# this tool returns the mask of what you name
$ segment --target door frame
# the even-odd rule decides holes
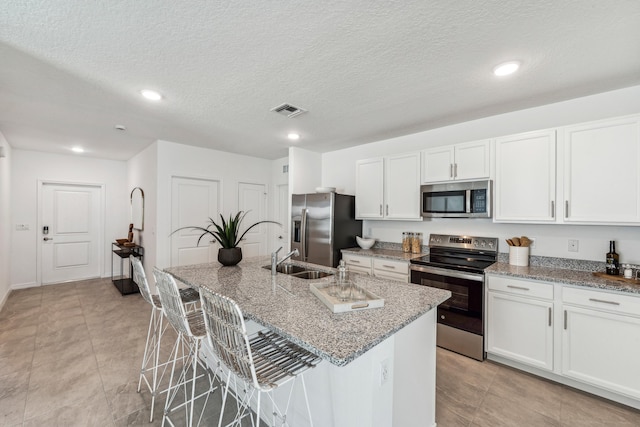
[[[42,246],[40,240],[43,223],[42,215],[43,203],[43,187],[46,185],[64,185],[82,187],[94,187],[99,188],[100,192],[99,202],[98,237],[98,241],[99,249],[98,253],[99,261],[99,273],[101,278],[105,277],[105,231],[106,225],[105,221],[106,197],[105,184],[101,183],[96,183],[73,181],[47,180],[38,179],[37,184],[37,199],[36,240],[36,286],[42,286]]]

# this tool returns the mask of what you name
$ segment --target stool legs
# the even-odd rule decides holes
[[[167,365],[167,363],[160,365],[159,361],[161,340],[167,326],[162,323],[164,317],[159,309],[153,307],[151,313],[142,364],[140,374],[138,387],[137,391],[140,392],[143,380],[151,392],[151,407],[150,422],[152,422],[154,414],[155,400],[158,394],[159,384],[163,376],[164,370],[158,376],[158,368]],[[147,374],[151,374],[151,379],[147,378]]]

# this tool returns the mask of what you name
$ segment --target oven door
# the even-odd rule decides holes
[[[483,300],[484,274],[478,273],[470,273],[441,268],[411,264],[411,283],[448,290],[452,293],[452,296],[438,307],[438,323],[479,335],[483,336]]]

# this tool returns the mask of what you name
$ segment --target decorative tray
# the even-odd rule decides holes
[[[339,313],[355,311],[374,308],[379,308],[384,306],[384,300],[376,295],[350,282],[347,286],[342,287],[334,282],[330,283],[314,283],[310,284],[310,290],[315,295],[334,313]]]

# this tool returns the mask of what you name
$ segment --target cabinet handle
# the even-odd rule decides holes
[[[453,178],[453,164],[450,164],[450,178]]]
[[[521,290],[528,291],[531,289],[524,287],[517,286],[511,285],[507,285],[508,288],[516,289]]]
[[[620,303],[619,302],[603,300],[599,299],[591,298],[589,298],[589,301],[595,302],[608,304],[615,305],[620,305]]]
[[[453,175],[455,179],[457,176],[457,164],[458,163],[454,164],[454,171]]]
[[[383,215],[383,207],[381,203],[379,206],[380,217],[381,216]]]
[[[550,306],[548,309],[548,326],[551,326],[552,324],[552,310]]]
[[[567,199],[565,202],[565,218],[568,218],[569,214],[569,202]]]
[[[383,267],[391,269],[395,269],[396,267],[392,265],[383,265]]]
[[[358,260],[353,259],[348,261],[350,263],[354,263],[358,264],[361,262]]]
[[[551,218],[555,218],[555,203],[552,199],[551,204]]]
[[[567,327],[567,310],[564,310],[564,328],[566,331]]]
[[[387,203],[386,208],[386,214],[388,217],[389,213],[389,206]]]

